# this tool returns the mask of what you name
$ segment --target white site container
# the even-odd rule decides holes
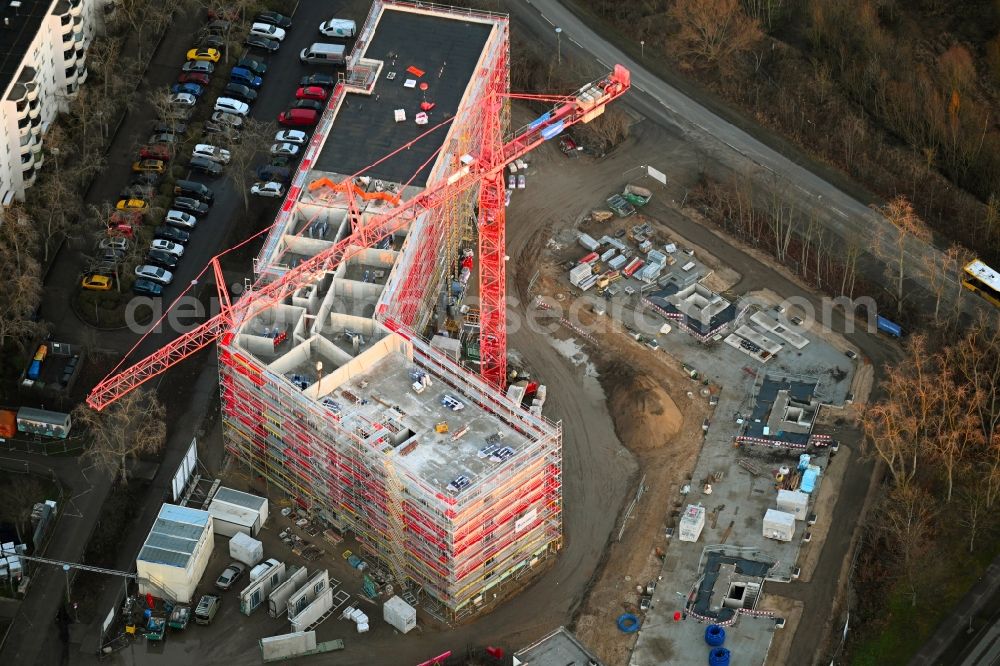
[[[586,279],[590,277],[593,273],[592,267],[588,264],[579,264],[569,271],[569,278],[572,285],[578,286]]]
[[[398,596],[394,596],[383,604],[383,619],[389,624],[404,634],[416,627],[416,609],[410,605]]]
[[[263,544],[258,540],[253,538],[242,532],[237,532],[230,541],[229,550],[231,558],[243,563],[250,567],[254,566],[263,560]]]
[[[804,520],[808,514],[808,495],[800,491],[779,490],[777,498],[777,509],[781,511],[793,514],[796,520]]]
[[[681,518],[679,526],[679,538],[681,541],[696,542],[699,538],[705,524],[705,508],[700,505],[688,505]]]
[[[357,632],[360,633],[365,633],[369,631],[369,625],[366,623],[362,624],[358,624],[357,627]]]
[[[765,538],[769,538],[781,541],[791,541],[794,536],[795,528],[795,515],[774,509],[768,509],[763,520],[763,529],[762,533]]]
[[[587,234],[581,234],[578,238],[578,243],[589,251],[596,251],[600,245],[594,238]]]

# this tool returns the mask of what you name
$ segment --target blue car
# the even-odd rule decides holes
[[[199,97],[203,94],[204,89],[201,85],[193,83],[179,83],[173,85],[171,88],[171,92],[176,94],[179,93],[184,93],[192,95],[195,97]]]
[[[156,297],[162,296],[163,286],[148,279],[136,279],[132,286],[132,290],[135,294]]]
[[[231,81],[238,84],[245,85],[252,88],[257,89],[262,85],[263,81],[262,77],[256,75],[246,68],[238,67],[234,67],[231,72]]]

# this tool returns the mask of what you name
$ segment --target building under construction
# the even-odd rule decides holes
[[[452,616],[468,613],[517,587],[562,545],[561,427],[521,408],[455,358],[413,336],[399,335],[399,328],[456,339],[475,328],[463,306],[473,260],[475,189],[443,194],[433,205],[413,210],[407,224],[372,247],[358,248],[330,269],[318,269],[289,295],[246,314],[219,339],[222,406],[227,447],[253,470],[333,526],[354,536],[392,578],[438,600]],[[344,80],[335,90],[254,268],[265,279],[276,279],[345,238],[399,203],[449,178],[483,150],[483,137],[506,126],[506,103],[492,116],[485,98],[508,85],[508,17],[465,10],[376,1],[358,37]]]

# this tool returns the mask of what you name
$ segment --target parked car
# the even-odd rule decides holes
[[[277,142],[283,142],[297,144],[303,144],[307,142],[309,137],[305,132],[298,130],[283,130],[276,133],[274,140]]]
[[[307,99],[297,99],[292,105],[292,109],[303,109],[312,110],[318,113],[322,112],[324,108],[324,104],[315,100]]]
[[[154,297],[158,297],[162,295],[163,287],[162,285],[149,279],[139,278],[134,281],[132,285],[132,291],[137,295],[142,295]]]
[[[285,192],[285,187],[281,182],[259,182],[254,184],[251,188],[251,194],[258,196],[272,198],[279,198],[284,196]]]
[[[133,226],[137,226],[141,225],[143,217],[141,212],[135,211],[117,210],[111,214],[109,221],[109,225],[114,226],[120,225]]]
[[[192,157],[203,157],[212,160],[221,164],[228,164],[231,158],[231,152],[210,144],[198,144],[193,148]]]
[[[292,26],[292,19],[274,11],[265,11],[260,13],[255,17],[254,21],[258,23],[264,23],[273,25],[286,30]]]
[[[129,249],[129,240],[122,238],[108,238],[100,240],[97,246],[99,250],[115,250],[125,252]]]
[[[306,86],[297,89],[295,95],[296,99],[304,99],[313,100],[321,102],[326,101],[327,93],[324,88],[317,86]]]
[[[193,170],[215,177],[221,176],[223,169],[222,165],[210,159],[203,157],[192,157],[189,163],[189,167]]]
[[[205,207],[204,212],[197,212],[184,210],[184,202],[177,200],[182,198],[178,198],[173,203],[174,209],[168,210],[164,218],[164,224],[186,230],[191,230],[195,228],[197,224],[197,219],[196,215],[201,215],[208,211],[206,206],[200,202],[194,202]]]
[[[204,48],[219,50],[221,51],[225,44],[224,38],[220,35],[211,33],[206,35],[199,40],[199,47]]]
[[[249,35],[262,37],[279,42],[283,41],[286,35],[285,30],[277,26],[270,23],[260,22],[255,22],[250,26]]]
[[[231,70],[230,77],[231,82],[237,83],[255,89],[259,89],[263,82],[263,78],[247,69],[239,67],[235,67]]]
[[[286,155],[271,155],[267,166],[280,167],[290,167],[294,160],[290,157]]]
[[[171,157],[171,153],[169,147],[162,144],[150,145],[141,147],[138,155],[141,160],[153,159],[154,160],[169,161]]]
[[[234,127],[209,120],[204,123],[202,128],[204,134],[220,134],[224,136],[228,144],[239,143],[240,137],[239,130]]]
[[[188,51],[185,58],[189,61],[206,61],[216,63],[220,60],[221,54],[217,49],[211,48],[195,48]]]
[[[190,235],[188,232],[172,226],[163,225],[157,227],[154,231],[154,238],[166,240],[181,245],[187,244],[190,240]]]
[[[226,97],[219,97],[216,101],[214,107],[214,111],[220,111],[233,114],[240,116],[246,116],[249,112],[249,105],[242,101]]]
[[[257,92],[245,85],[233,82],[228,83],[223,90],[223,94],[235,99],[250,103],[254,102],[257,98]]]
[[[848,350],[844,353],[853,360],[858,358],[858,354],[854,351],[852,350]]]
[[[123,210],[144,211],[148,209],[148,204],[146,201],[139,199],[120,199],[116,204],[116,209]]]
[[[188,60],[182,67],[182,71],[186,73],[201,73],[211,75],[214,71],[214,63],[207,61],[198,61]]]
[[[251,57],[244,57],[237,62],[236,67],[247,69],[255,75],[262,76],[267,72],[268,66],[264,63]]]
[[[278,117],[278,123],[284,126],[295,127],[315,126],[318,122],[320,115],[318,111],[310,109],[292,108],[280,113]]]
[[[284,167],[278,167],[270,165],[260,166],[256,171],[257,178],[264,182],[271,181],[276,181],[287,184],[291,181],[291,169]]]
[[[150,244],[150,248],[153,250],[163,251],[175,255],[179,257],[183,256],[185,249],[183,245],[164,239],[154,239]]]
[[[161,133],[159,134],[151,134],[147,141],[148,144],[173,144],[179,141],[177,133]]]
[[[294,156],[298,154],[299,150],[299,145],[288,143],[275,143],[270,148],[270,153],[273,155],[279,155]]]
[[[345,19],[332,18],[319,24],[319,32],[326,37],[348,39],[355,36],[356,30],[356,25],[354,21]]]
[[[172,209],[167,211],[163,222],[186,229],[194,228],[196,222],[196,218],[207,214],[209,210],[209,206],[205,203],[189,197],[176,197],[172,205]]]
[[[179,261],[178,256],[170,253],[157,250],[151,250],[147,253],[146,262],[149,264],[172,270],[175,269]]]
[[[134,172],[150,172],[163,173],[166,168],[165,161],[154,159],[144,159],[133,163],[130,169]]]
[[[182,72],[178,78],[178,83],[192,83],[204,86],[208,86],[211,79],[210,75],[200,72]]]
[[[152,129],[151,131],[154,135],[159,134],[173,134],[177,135],[184,134],[188,128],[187,124],[181,123],[157,123]]]
[[[136,183],[123,188],[119,193],[119,197],[123,199],[150,199],[156,195],[156,188],[152,185]]]
[[[244,122],[244,118],[238,115],[224,111],[216,111],[211,115],[211,120],[218,123],[230,126],[237,129],[242,128]]]
[[[93,291],[108,291],[112,289],[113,285],[113,278],[108,275],[96,273],[88,273],[81,279],[81,288]]]
[[[148,265],[141,265],[136,267],[135,272],[136,277],[146,279],[163,285],[167,285],[171,283],[173,279],[172,273],[160,267]]]
[[[245,39],[244,44],[249,48],[257,48],[272,53],[277,51],[280,46],[280,42],[268,38],[255,35],[250,35]]]
[[[231,28],[231,22],[223,19],[212,20],[206,27],[206,30],[211,34],[222,35],[228,33]]]
[[[157,185],[162,177],[162,175],[154,172],[135,173],[130,180],[128,185],[148,185],[153,186]]]
[[[336,78],[332,75],[317,73],[302,77],[299,82],[299,86],[318,86],[326,88],[331,88],[335,86],[337,82]]]
[[[226,568],[217,579],[215,584],[218,589],[225,591],[233,587],[233,585],[241,579],[246,570],[246,566],[239,562],[233,561]]]
[[[204,92],[204,87],[195,83],[178,83],[171,86],[171,92],[175,94],[185,93],[193,96],[196,98],[200,97]]]
[[[168,100],[171,105],[185,107],[193,107],[197,102],[197,97],[188,93],[175,93],[170,96]]]

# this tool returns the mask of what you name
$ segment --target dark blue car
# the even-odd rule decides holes
[[[174,85],[170,88],[172,93],[185,93],[190,94],[196,97],[200,97],[203,93],[204,89],[201,85],[193,83],[179,83]]]
[[[132,286],[132,291],[137,295],[142,295],[155,297],[162,296],[163,286],[161,285],[146,279],[136,279]]]
[[[259,89],[263,82],[262,77],[256,75],[248,69],[240,67],[234,67],[231,71],[231,81],[255,89]]]

